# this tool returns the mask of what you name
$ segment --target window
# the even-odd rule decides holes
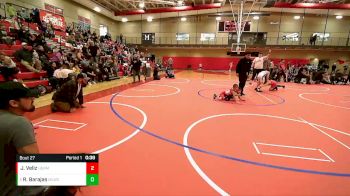
[[[216,37],[215,33],[201,33],[201,36],[200,41],[214,41],[215,39],[215,35]]]
[[[330,39],[330,34],[328,33],[320,33],[316,32],[318,33],[313,33],[313,37],[315,35],[317,35],[317,39],[320,40],[328,41],[329,37]]]
[[[299,33],[283,33],[282,36],[282,40],[287,41],[299,41]]]
[[[236,23],[233,21],[219,21],[218,24],[218,32],[236,32]],[[245,21],[245,23],[244,27],[243,32],[249,32],[250,30],[251,22],[249,21]]]
[[[176,40],[179,41],[188,41],[189,39],[189,34],[187,33],[177,33],[176,36]]]
[[[100,25],[99,29],[100,31],[100,36],[104,36],[108,33],[108,29],[107,26],[103,25]]]

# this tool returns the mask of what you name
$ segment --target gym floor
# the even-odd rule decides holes
[[[312,85],[285,83],[286,88],[270,92],[266,86],[260,94],[254,91],[254,83],[247,83],[245,101],[216,101],[212,99],[213,94],[230,88],[238,80],[234,73],[183,71],[177,73],[175,79],[164,79],[143,83],[121,90],[116,90],[113,94],[85,103],[86,107],[71,114],[53,113],[32,121],[41,128],[36,130],[37,138],[41,153],[96,153],[100,154],[99,169],[99,185],[81,188],[80,195],[204,195],[225,194],[236,195],[350,195],[350,132],[349,128],[350,96],[349,86],[337,85]]]

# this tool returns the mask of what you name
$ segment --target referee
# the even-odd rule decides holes
[[[251,58],[251,54],[246,52],[244,58],[240,59],[238,63],[236,68],[236,72],[239,78],[239,87],[241,91],[241,94],[242,96],[245,95],[243,91],[251,68],[252,62]]]

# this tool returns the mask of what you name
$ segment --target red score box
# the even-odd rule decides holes
[[[87,162],[86,165],[86,174],[98,174],[98,162]]]

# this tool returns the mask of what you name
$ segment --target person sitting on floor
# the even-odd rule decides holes
[[[60,89],[56,91],[52,98],[53,102],[51,105],[51,108],[52,112],[65,112],[70,113],[68,112],[73,112],[78,108],[84,108],[83,103],[83,86],[85,85],[84,76],[83,74],[78,74],[76,78],[77,79],[72,79],[69,81],[63,84]]]
[[[172,68],[170,67],[172,66],[167,66],[166,70],[165,73],[166,71],[166,76],[164,77],[169,78],[175,78],[174,72]]]
[[[285,88],[285,87],[284,85],[280,85],[274,80],[268,80],[266,83],[260,86],[260,89],[265,86],[270,86],[269,91],[277,91],[279,87],[280,88]]]
[[[326,72],[322,70],[317,72],[316,72],[313,77],[313,81],[315,81],[315,84],[321,84],[319,83],[327,84],[331,84],[330,77],[330,75]]]
[[[301,83],[301,81],[303,78],[306,79],[306,83],[309,84],[310,84],[311,77],[309,73],[308,72],[307,67],[303,67],[301,68],[300,68],[296,77],[295,78],[295,82],[297,83]]]
[[[213,99],[216,100],[221,100],[230,101],[232,99],[234,101],[236,101],[235,97],[237,96],[241,101],[246,101],[242,98],[241,94],[241,90],[239,88],[238,84],[234,84],[232,88],[228,90],[224,91],[222,91],[219,95],[218,97],[215,93],[213,96]]]

